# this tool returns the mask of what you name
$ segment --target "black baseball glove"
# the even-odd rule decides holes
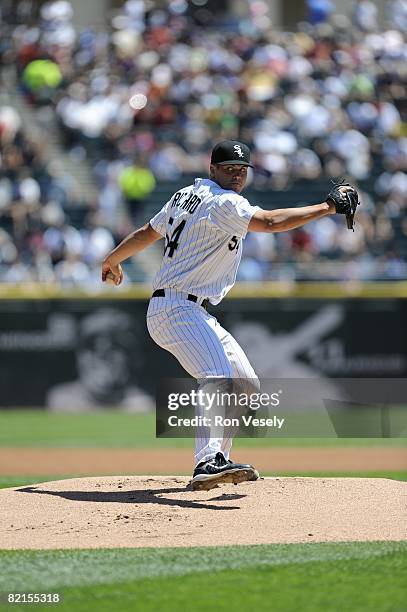
[[[357,207],[360,203],[358,192],[353,186],[343,180],[333,184],[333,187],[327,196],[326,201],[332,201],[335,206],[336,213],[346,215],[348,229],[352,229],[354,232],[354,217]],[[348,188],[346,191],[339,188],[344,187]]]

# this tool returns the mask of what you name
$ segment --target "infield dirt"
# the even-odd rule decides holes
[[[364,541],[407,540],[406,508],[407,504],[407,483],[388,479],[366,478],[267,478],[254,482],[222,486],[207,492],[194,492],[187,488],[189,478],[165,476],[113,476],[61,480],[23,487],[0,490],[0,549],[52,549],[134,547],[169,547],[337,541]]]
[[[0,448],[0,475],[35,476],[41,474],[49,476],[75,475],[142,474],[187,474],[193,472],[193,453],[191,449],[163,449],[159,451],[150,449],[84,448]],[[260,448],[236,449],[233,453],[233,459],[238,462],[254,464],[260,473],[293,472],[381,471],[407,470],[407,452],[405,447],[389,448],[296,448]]]

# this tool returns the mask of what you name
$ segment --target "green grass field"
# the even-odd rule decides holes
[[[65,551],[0,551],[0,588],[4,602],[7,592],[58,593],[63,597],[56,610],[89,611],[131,610],[176,612],[180,609],[202,611],[213,610],[242,612],[253,609],[259,610],[324,612],[349,610],[354,611],[396,612],[405,610],[406,600],[407,543],[345,543],[166,549],[128,549]],[[26,610],[29,605],[4,605],[10,610]],[[53,609],[49,606],[36,605],[35,609]]]
[[[21,447],[89,447],[134,448],[193,448],[193,440],[180,438],[170,439],[155,439],[155,417],[151,414],[130,414],[114,411],[72,414],[65,413],[55,414],[32,410],[16,411],[0,411],[0,446]],[[268,438],[237,438],[235,442],[236,447],[357,447],[407,447],[407,437],[392,438],[336,438],[332,437],[320,438],[285,438],[276,436]]]
[[[407,542],[367,542],[361,543],[324,543],[206,548],[69,550],[65,551],[0,551],[0,610],[53,609],[51,604],[6,604],[6,592],[58,592],[64,601],[55,609],[77,612],[92,610],[122,612],[135,611],[206,611],[245,612],[252,609],[291,612],[330,612],[347,610],[354,611],[401,612],[407,610],[407,591],[405,581],[407,566]],[[192,448],[194,441],[181,439],[155,439],[155,418],[150,415],[127,414],[116,412],[77,414],[51,414],[34,411],[0,411],[0,447],[73,448],[150,448],[158,450],[168,448]],[[236,447],[317,447],[382,448],[406,446],[406,438],[292,438],[236,439]],[[347,472],[279,473],[284,475],[341,476],[360,476],[383,477],[407,480],[407,472],[372,472],[363,473]],[[0,476],[0,488],[24,485],[59,478],[41,474],[37,476]]]

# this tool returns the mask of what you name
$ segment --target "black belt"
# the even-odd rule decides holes
[[[165,297],[165,290],[163,289],[158,289],[153,292],[152,297]],[[192,294],[188,294],[187,299],[188,300],[195,303],[200,299],[196,296]],[[201,305],[206,311],[208,306],[209,300],[208,298],[204,298],[200,305]]]

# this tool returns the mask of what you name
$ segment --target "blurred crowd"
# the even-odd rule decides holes
[[[16,66],[20,90],[34,108],[50,108],[56,116],[66,149],[78,159],[90,160],[98,187],[97,202],[78,202],[74,181],[55,160],[47,162],[41,144],[31,142],[21,127],[19,114],[9,106],[0,108],[0,278],[4,280],[39,279],[78,284],[99,281],[98,264],[104,253],[147,213],[153,201],[156,209],[163,203],[153,199],[157,184],[182,180],[185,175],[206,176],[212,144],[223,138],[240,138],[252,148],[255,168],[250,177],[251,193],[270,191],[270,207],[277,207],[280,193],[301,187],[301,203],[311,202],[306,194],[331,179],[346,177],[361,189],[363,202],[355,234],[347,230],[342,219],[330,217],[293,232],[272,236],[248,235],[239,277],[244,280],[328,278],[373,280],[407,278],[407,235],[406,192],[407,130],[405,112],[407,0],[389,0],[385,23],[379,28],[377,7],[371,0],[356,0],[352,18],[335,13],[330,0],[307,0],[308,18],[291,32],[274,29],[265,1],[248,2],[249,14],[238,18],[229,13],[215,15],[205,8],[205,2],[188,3],[184,0],[169,0],[165,10],[146,0],[129,0],[102,25],[75,31],[71,4],[64,0],[45,3],[35,21],[24,15],[31,3],[25,3],[19,14],[7,1],[1,11],[0,69]]]
[[[79,196],[78,185],[74,178],[65,172],[58,160],[45,161],[43,143],[33,142],[21,127],[21,118],[12,107],[1,107],[0,112],[0,220],[0,279],[7,282],[21,282],[38,281],[77,285],[100,282],[100,260],[114,245],[114,238],[111,231],[102,221],[97,209],[84,205]]]

